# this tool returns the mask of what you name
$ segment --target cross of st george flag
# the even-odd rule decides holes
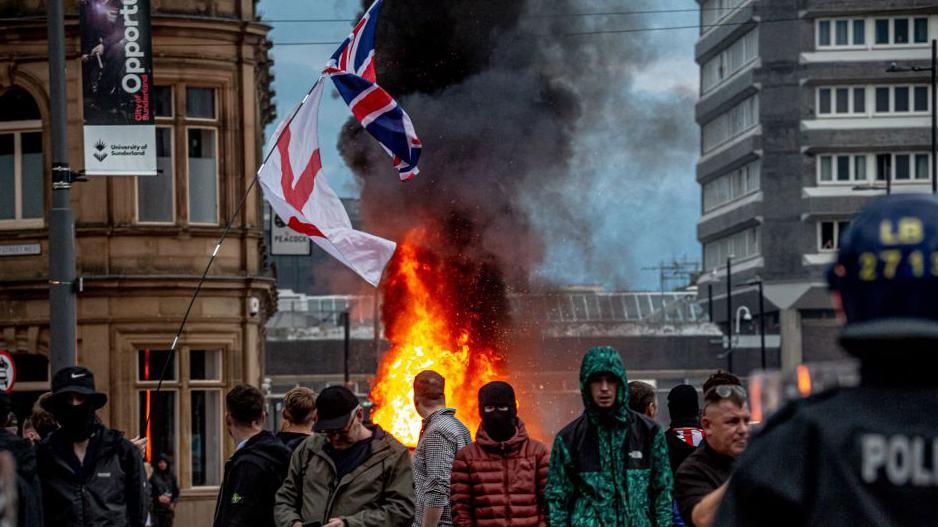
[[[257,173],[266,198],[275,212],[291,229],[309,236],[318,246],[353,270],[373,286],[377,286],[384,269],[396,249],[396,243],[354,229],[341,202],[324,177],[318,143],[318,113],[325,79],[321,77],[296,111],[281,124],[274,136],[277,140],[268,159]]]
[[[391,96],[377,84],[375,69],[375,34],[378,15],[384,0],[376,0],[330,59],[323,73],[331,77],[338,91],[362,126],[377,140],[392,159],[402,181],[407,181],[420,173],[417,166],[422,146],[409,116]]]

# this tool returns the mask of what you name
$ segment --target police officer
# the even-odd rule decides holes
[[[938,198],[921,194],[883,197],[873,202],[853,220],[842,242],[838,260],[827,274],[835,303],[845,323],[840,338],[842,347],[861,361],[861,383],[856,387],[835,389],[789,404],[772,417],[744,454],[719,511],[715,525],[741,526],[934,525],[938,519],[938,298]]]

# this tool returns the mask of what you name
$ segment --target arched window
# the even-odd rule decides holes
[[[40,112],[36,102],[29,93],[22,89],[14,87],[0,94],[0,227],[24,227],[41,225],[44,214],[44,177],[42,127]]]

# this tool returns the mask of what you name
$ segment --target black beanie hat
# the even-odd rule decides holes
[[[513,414],[517,412],[515,393],[511,385],[502,381],[493,381],[483,386],[479,391],[479,405],[480,411],[485,406],[508,406]]]
[[[668,395],[668,407],[671,418],[697,417],[699,413],[699,406],[697,390],[692,385],[682,384],[673,388]]]

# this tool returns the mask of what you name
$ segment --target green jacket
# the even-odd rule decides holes
[[[414,481],[409,451],[391,435],[374,425],[374,437],[369,458],[339,481],[335,481],[335,468],[331,459],[323,449],[326,443],[326,436],[315,434],[301,444],[293,454],[285,481],[277,493],[274,510],[277,527],[291,527],[294,521],[327,523],[330,518],[342,518],[347,527],[409,527],[413,521],[415,506]]]
[[[549,509],[549,526],[554,527],[670,527],[672,523],[672,476],[664,432],[654,421],[628,409],[627,377],[619,353],[611,347],[590,348],[583,361],[580,373],[580,384],[585,410],[582,415],[564,428],[556,437],[550,459],[546,498]],[[619,379],[616,404],[610,411],[602,411],[593,404],[589,389],[589,377],[599,373],[611,373]]]

